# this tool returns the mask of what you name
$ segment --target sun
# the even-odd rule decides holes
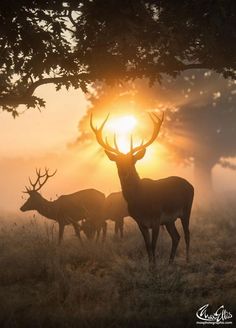
[[[132,115],[128,115],[124,116],[115,118],[109,120],[107,124],[107,128],[112,132],[117,133],[121,133],[126,134],[131,133],[137,124],[137,119]]]
[[[119,149],[123,152],[126,153],[130,150],[130,138],[134,130],[138,123],[138,121],[136,117],[132,115],[127,115],[125,116],[124,116],[112,118],[108,121],[107,125],[107,129],[110,134],[115,134],[116,136]]]

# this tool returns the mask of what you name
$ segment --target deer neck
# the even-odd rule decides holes
[[[127,202],[132,202],[132,200],[136,198],[137,192],[139,191],[140,185],[140,178],[137,172],[135,167],[134,167],[125,175],[120,173],[118,169],[118,172],[119,176],[123,195]]]
[[[37,210],[40,214],[49,219],[57,220],[57,213],[55,203],[55,201],[49,201],[42,197],[39,202],[38,205]]]

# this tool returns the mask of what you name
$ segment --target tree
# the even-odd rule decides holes
[[[169,148],[172,154],[183,161],[186,161],[194,164],[195,179],[201,189],[208,190],[209,194],[212,192],[212,169],[216,164],[233,169],[235,169],[235,165],[233,165],[229,159],[236,156],[236,124],[236,112],[235,108],[236,102],[236,92],[235,83],[230,81],[216,80],[218,75],[206,73],[209,74],[204,78],[199,75],[192,87],[193,90],[200,89],[204,92],[203,99],[196,99],[185,104],[180,107],[178,111],[169,112],[171,119],[168,125],[171,132],[177,135],[171,138],[177,142],[169,142]],[[189,146],[178,145],[178,136],[187,139]],[[206,83],[208,81],[208,88]],[[192,97],[194,98],[194,91]],[[215,84],[214,88],[211,87]]]
[[[186,70],[201,68],[209,69],[221,73],[226,77],[235,77],[236,59],[236,3],[232,0],[220,0],[214,1],[198,0],[190,1],[184,0],[180,2],[168,0],[164,1],[152,0],[112,0],[108,1],[100,0],[83,1],[70,0],[66,1],[54,0],[2,0],[0,4],[0,106],[17,116],[17,108],[21,103],[29,107],[44,106],[44,101],[33,94],[38,86],[48,83],[55,83],[58,90],[62,86],[80,88],[86,91],[86,85],[98,80],[110,83],[139,78],[146,77],[152,82],[160,80],[165,73],[174,76]]]
[[[168,77],[164,78],[162,84],[156,83],[151,89],[148,85],[147,81],[142,80],[138,80],[131,84],[122,85],[119,89],[110,87],[102,84],[98,84],[92,93],[89,98],[91,105],[86,115],[81,121],[79,126],[80,132],[79,142],[89,139],[91,135],[88,122],[91,109],[98,117],[100,113],[104,118],[108,111],[122,112],[122,107],[127,113],[127,107],[130,113],[136,114],[148,110],[155,110],[160,109],[166,112],[166,118],[159,137],[158,141],[165,145],[168,151],[167,156],[167,160],[178,164],[189,165],[193,165],[195,176],[195,183],[199,186],[198,190],[208,191],[209,195],[212,191],[212,169],[216,164],[233,169],[236,169],[235,165],[230,162],[230,158],[236,156],[236,149],[235,145],[236,135],[236,112],[235,108],[236,102],[236,85],[234,81],[225,79],[216,74],[209,71],[197,70],[193,70],[184,73],[176,79]],[[145,131],[142,135],[147,135]]]
[[[30,1],[24,0],[6,0],[0,2],[0,50],[1,54],[0,59],[0,106],[14,115],[17,115],[17,107],[22,104],[28,107],[39,107],[44,106],[44,100],[34,96],[34,91],[41,85],[49,83],[55,83],[58,90],[63,85],[68,88],[72,86],[76,88],[80,87],[85,89],[85,83],[88,82],[85,69],[73,52],[74,32],[71,28],[72,22],[72,8],[69,8],[64,1],[52,0],[43,1],[37,0]]]

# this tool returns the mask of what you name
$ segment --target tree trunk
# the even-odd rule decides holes
[[[208,201],[211,197],[213,193],[212,178],[212,169],[214,165],[213,161],[209,161],[198,159],[196,159],[195,162],[194,167],[194,171],[195,185],[196,195],[199,200],[204,200]]]

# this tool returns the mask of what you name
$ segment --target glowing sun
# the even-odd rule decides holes
[[[126,115],[128,116],[124,116],[115,118],[109,120],[107,124],[107,128],[112,132],[118,134],[127,134],[132,132],[135,127],[137,123],[137,119],[132,115]]]
[[[107,129],[109,133],[109,134],[113,135],[115,134],[120,151],[127,153],[130,149],[130,139],[133,131],[137,125],[138,121],[136,117],[132,115],[125,115],[127,116],[115,117],[110,119],[107,123]]]

